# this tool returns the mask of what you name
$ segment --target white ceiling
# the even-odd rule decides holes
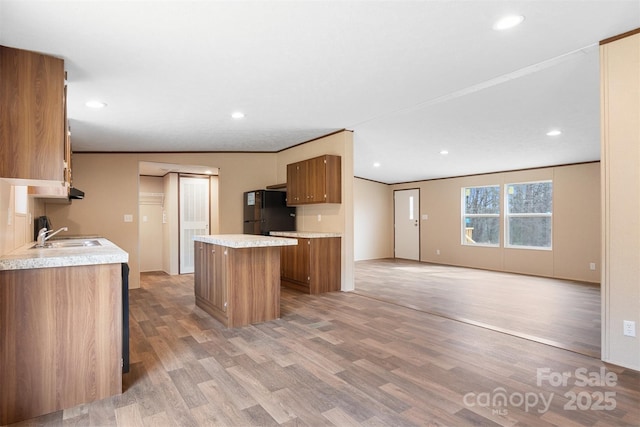
[[[0,0],[0,41],[2,45],[42,52],[64,58],[68,74],[68,107],[74,151],[275,151],[342,129],[354,130],[356,176],[391,183],[599,160],[599,40],[640,27],[640,0],[464,1],[70,1]],[[500,33],[491,28],[497,19],[512,12],[526,17],[522,25]],[[84,102],[98,98],[109,104],[102,110],[90,110]],[[545,135],[551,128],[560,128],[564,134],[553,138]],[[238,121],[229,116],[238,109],[247,115]]]

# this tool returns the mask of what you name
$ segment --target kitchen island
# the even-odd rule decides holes
[[[272,320],[280,317],[280,248],[284,246],[298,245],[296,239],[265,236],[237,234],[203,235],[194,237],[195,260],[194,281],[194,289],[196,305],[226,326],[232,328]]]
[[[128,254],[105,238],[51,240],[52,248],[34,248],[32,242],[0,258],[0,371],[0,426],[122,393],[122,263],[128,262]]]

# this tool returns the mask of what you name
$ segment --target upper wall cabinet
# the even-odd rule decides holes
[[[65,158],[66,125],[65,120],[65,86],[64,63],[62,59],[28,51],[0,46],[0,124],[0,177],[31,180],[66,181]]]
[[[341,203],[341,157],[333,155],[325,155],[290,164],[287,165],[287,205],[292,206],[296,205],[326,203]]]

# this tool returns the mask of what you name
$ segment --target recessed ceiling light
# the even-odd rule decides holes
[[[231,114],[231,117],[235,119],[241,119],[245,117],[244,113],[238,111]]]
[[[378,162],[374,162],[373,165],[373,167],[377,167],[376,168],[381,166],[382,165]]]
[[[440,153],[442,155],[447,155],[449,154],[448,150],[441,150]]]
[[[556,129],[557,130],[552,130],[546,133],[547,136],[557,136],[562,134],[562,132],[561,131]]]
[[[525,17],[521,15],[509,15],[511,16],[506,16],[497,21],[493,26],[493,29],[499,31],[509,29],[514,27],[520,24],[524,21]]]
[[[86,103],[85,105],[90,108],[97,109],[103,108],[107,106],[107,105],[105,102],[97,100],[91,100],[87,102]]]

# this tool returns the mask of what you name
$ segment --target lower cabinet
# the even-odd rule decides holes
[[[316,294],[341,290],[341,237],[324,237],[322,238],[298,238],[298,246],[281,246],[281,285],[311,294]]]
[[[114,264],[42,268],[0,271],[0,425],[5,425],[122,393],[122,268],[120,263]]]
[[[225,276],[226,270],[225,260],[227,256],[226,252],[227,248],[220,246],[195,241],[194,268],[194,282],[196,301],[197,305],[222,322],[227,324],[227,307],[228,295]]]
[[[235,248],[195,241],[194,289],[196,305],[228,327],[237,327],[277,319],[280,315],[280,247],[257,247]]]

